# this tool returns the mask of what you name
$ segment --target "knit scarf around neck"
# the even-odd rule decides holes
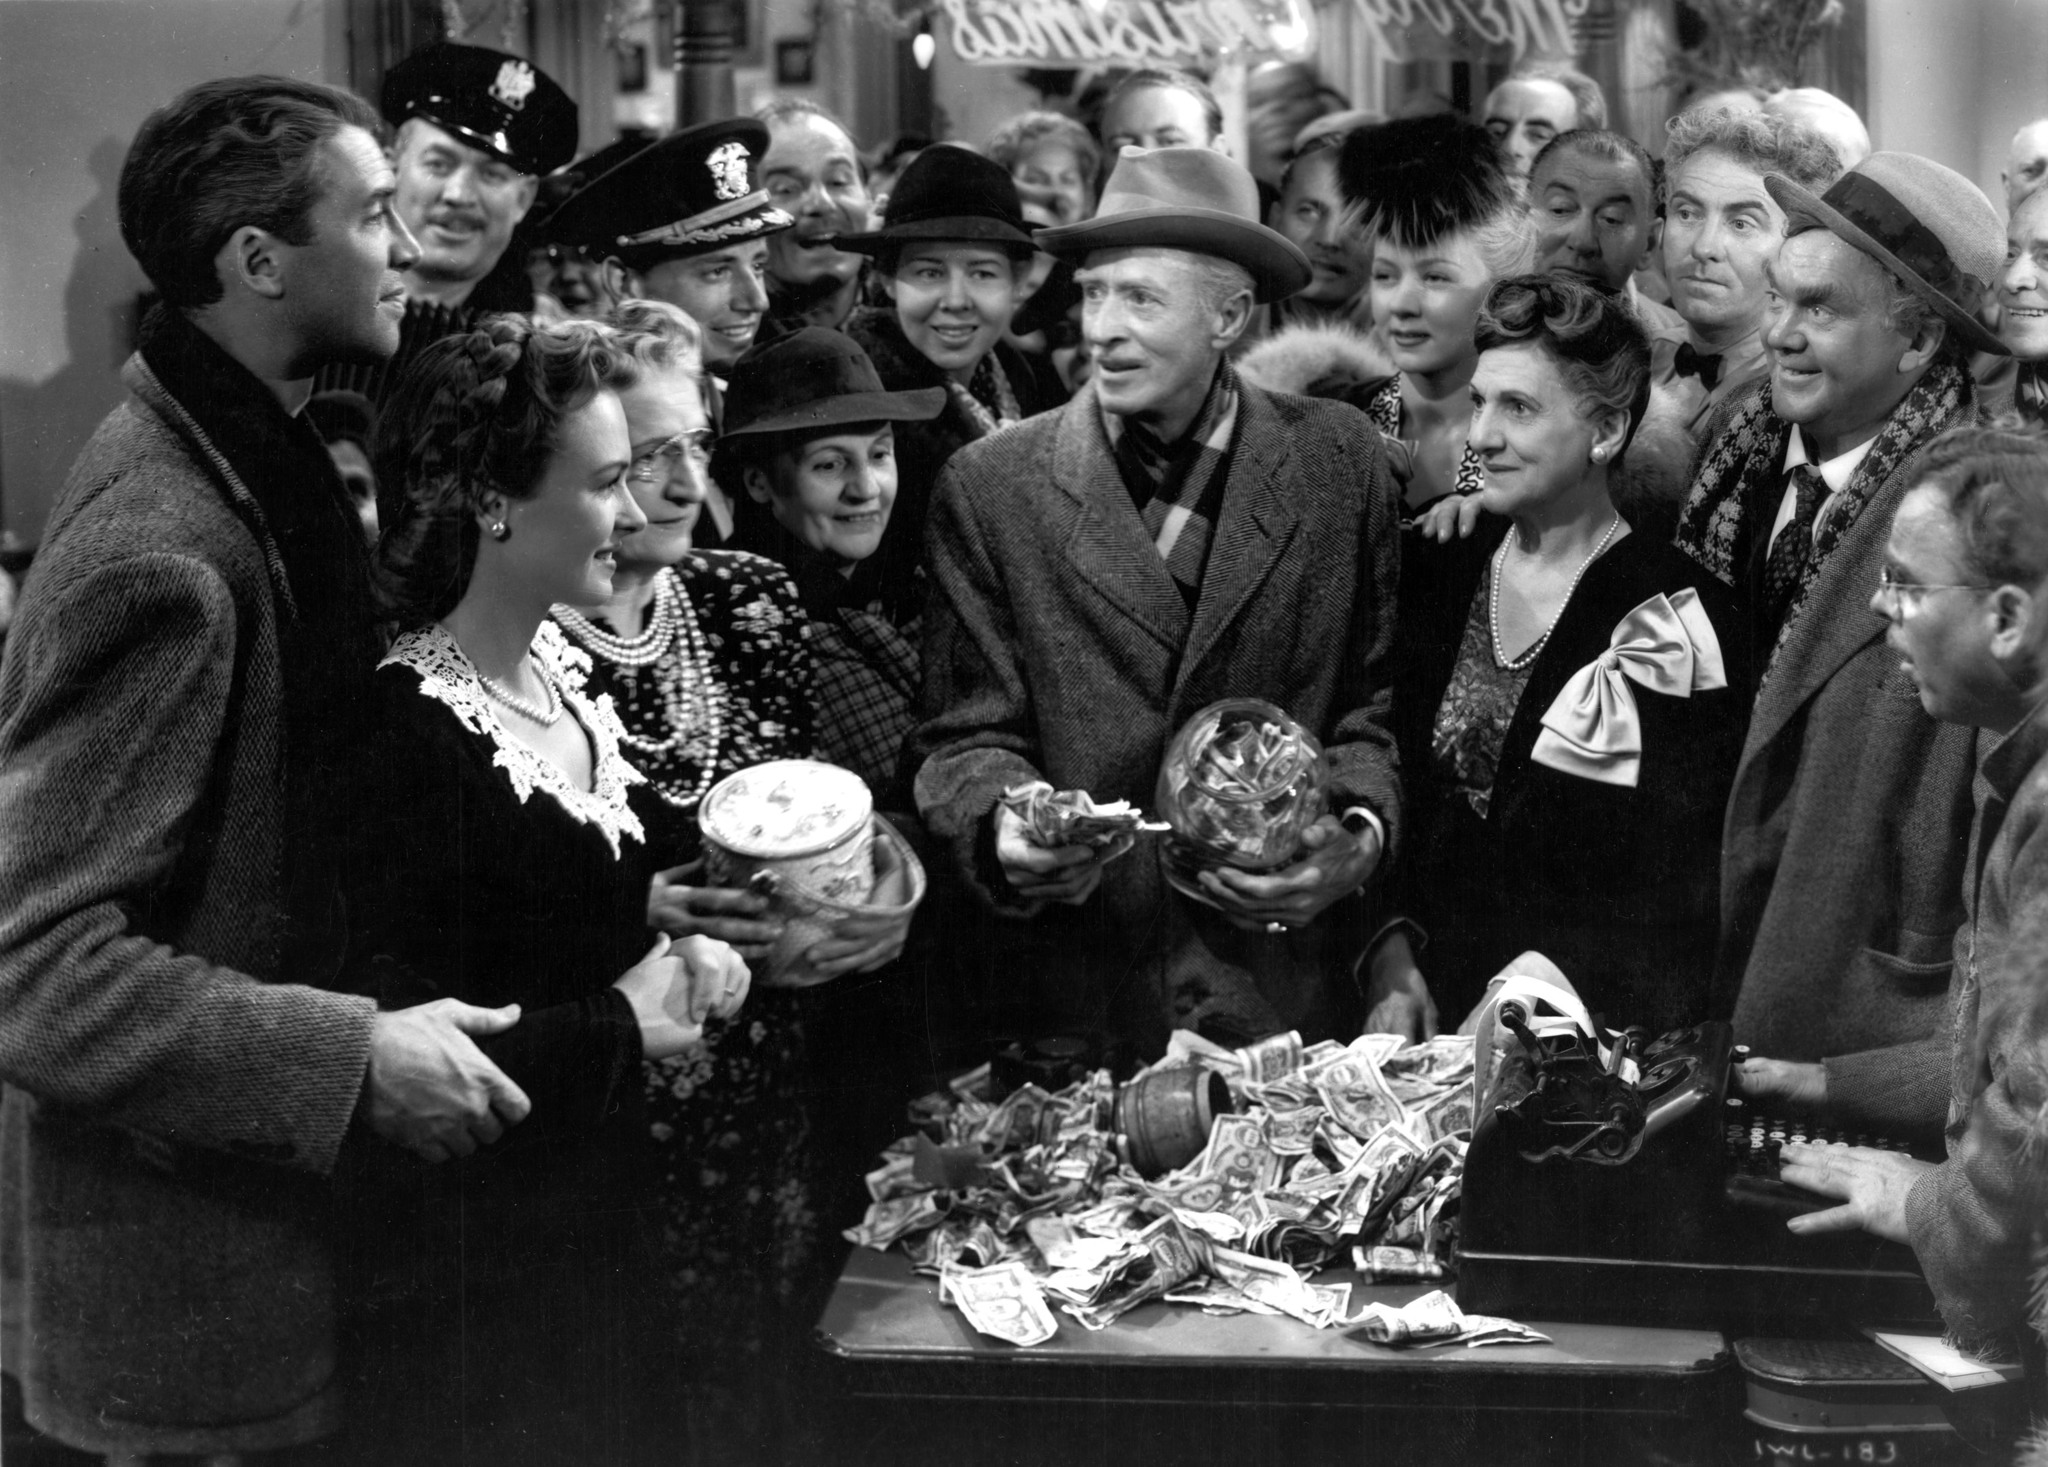
[[[1728,586],[1737,586],[1744,569],[1740,563],[1746,530],[1765,532],[1782,492],[1786,446],[1792,426],[1772,410],[1771,384],[1768,376],[1740,398],[1700,463],[1673,542]],[[1975,417],[1975,392],[1966,370],[1944,359],[1927,371],[1890,415],[1850,481],[1820,514],[1814,546],[1766,664],[1765,675],[1796,624],[1814,583],[1835,548],[1874,495],[1935,433]],[[1759,524],[1746,526],[1747,515],[1759,516]]]

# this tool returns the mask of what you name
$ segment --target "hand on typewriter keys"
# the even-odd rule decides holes
[[[1827,1101],[1825,1065],[1815,1062],[1793,1062],[1750,1057],[1736,1067],[1734,1075],[1737,1091],[1744,1099],[1764,1103],[1768,1109],[1788,1109],[1802,1113],[1824,1110]]]
[[[1913,1186],[1934,1165],[1897,1152],[1867,1147],[1787,1143],[1778,1154],[1780,1179],[1824,1196],[1844,1199],[1844,1205],[1790,1219],[1787,1228],[1801,1234],[1858,1229],[1900,1243],[1909,1243],[1905,1212],[1906,1199]]]

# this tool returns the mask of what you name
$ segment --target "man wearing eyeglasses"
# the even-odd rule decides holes
[[[754,341],[768,305],[766,274],[769,237],[789,229],[795,221],[758,186],[759,162],[768,145],[768,129],[756,121],[733,119],[687,128],[638,152],[575,192],[548,221],[548,233],[555,241],[581,247],[602,264],[602,290],[611,305],[634,299],[658,300],[681,309],[699,326],[707,408],[714,429],[721,419],[724,375]],[[733,534],[733,509],[728,496],[707,480],[704,512],[693,534],[699,549],[726,544]]]
[[[1763,338],[1771,376],[1731,401],[1721,430],[1705,449],[1675,540],[1746,599],[1761,681],[1725,817],[1716,1009],[1732,1013],[1738,1039],[1771,1058],[1746,1064],[1740,1078],[1752,1096],[1820,1104],[1862,1129],[1896,1136],[1937,1131],[1948,1070],[1942,1029],[1970,819],[1974,739],[1967,728],[1935,722],[1868,611],[1893,514],[1916,481],[1915,455],[1944,431],[1973,422],[1978,408],[1966,352],[1999,348],[1974,313],[2004,251],[1998,214],[1972,182],[1912,154],[1876,153],[1820,193],[1776,173],[1764,185],[1787,219],[1786,236],[1767,263]]]
[[[1940,1164],[1866,1147],[1786,1146],[1781,1157],[1783,1178],[1842,1202],[1792,1221],[1800,1234],[1858,1228],[1914,1247],[1952,1335],[1973,1348],[2008,1347],[2024,1334],[2029,1250],[2048,1198],[2048,1166],[2038,1154],[2037,1120],[2048,1103],[2048,793],[2048,460],[2032,435],[1968,429],[1943,437],[1923,456],[1892,526],[1872,610],[1884,618],[1887,643],[1929,717],[1966,730],[1985,730],[1963,898],[1968,918],[1955,936],[1949,1035],[1938,1045],[1950,1073],[1944,1115],[1948,1158]]]

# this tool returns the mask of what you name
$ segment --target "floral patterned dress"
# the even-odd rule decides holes
[[[1379,431],[1388,438],[1400,441],[1402,424],[1401,377],[1397,372],[1375,392],[1366,407],[1367,415]],[[1468,441],[1462,448],[1455,475],[1453,493],[1460,495],[1476,493],[1484,488],[1484,470],[1480,457]]]
[[[733,1021],[708,1025],[703,1046],[644,1066],[645,1100],[658,1166],[664,1272],[677,1326],[691,1358],[691,1421],[713,1452],[753,1449],[757,1417],[782,1409],[760,1394],[786,1373],[784,1360],[810,1322],[808,1310],[826,1262],[807,1102],[807,993],[756,986]],[[557,609],[572,639],[593,653],[592,691],[609,694],[625,728],[624,753],[648,780],[651,798],[635,798],[646,824],[651,867],[660,871],[701,859],[698,802],[718,779],[759,762],[811,755],[811,664],[804,642],[805,615],[786,573],[765,558],[733,551],[694,551],[664,576],[673,580],[657,592],[680,610],[681,625],[660,654],[644,666],[610,660]],[[635,635],[595,621],[602,633]]]

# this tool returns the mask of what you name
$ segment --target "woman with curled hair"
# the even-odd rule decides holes
[[[621,547],[645,522],[625,483],[631,455],[620,397],[636,374],[610,330],[581,321],[543,327],[510,315],[429,346],[403,375],[379,425],[379,474],[404,500],[379,549],[379,588],[400,632],[372,679],[371,707],[341,819],[351,946],[343,980],[389,1007],[444,998],[518,1010],[513,1028],[479,1043],[531,1100],[531,1112],[474,1155],[431,1168],[376,1150],[349,1183],[351,1215],[370,1221],[352,1252],[361,1375],[356,1419],[375,1423],[387,1460],[631,1460],[642,1427],[621,1388],[654,1355],[645,1218],[648,1165],[640,1066],[695,1046],[707,1022],[734,1014],[749,989],[745,962],[722,941],[650,934],[644,791],[609,699],[586,688],[588,665],[547,618],[552,603],[608,596]]]
[[[1530,268],[1535,244],[1525,208],[1486,129],[1453,117],[1434,115],[1361,127],[1345,138],[1338,156],[1338,186],[1371,244],[1370,315],[1397,371],[1355,398],[1388,441],[1390,465],[1404,485],[1403,502],[1412,512],[1452,493],[1472,494],[1482,486],[1479,456],[1468,440],[1472,406],[1468,389],[1476,359],[1472,326],[1492,282]]]
[[[590,662],[590,687],[610,697],[622,723],[625,756],[649,781],[641,811],[654,878],[648,897],[648,924],[679,938],[693,933],[729,942],[748,960],[762,959],[781,932],[763,895],[706,883],[699,815],[703,795],[722,777],[763,761],[814,756],[814,676],[804,606],[783,567],[754,553],[693,549],[691,536],[706,498],[710,429],[703,398],[698,328],[688,315],[659,301],[626,300],[606,318],[637,378],[619,392],[632,457],[624,481],[646,524],[620,541],[609,596],[554,606],[553,620]],[[890,1134],[872,1135],[829,1176],[821,1143],[837,1123],[837,1067],[873,1058],[846,1030],[853,985],[831,981],[886,965],[902,947],[907,918],[851,918],[813,949],[802,973],[760,981],[736,1022],[708,1024],[702,1045],[645,1063],[644,1084],[660,1219],[661,1286],[693,1365],[674,1389],[690,1398],[692,1430],[728,1458],[752,1458],[791,1404],[778,1398],[815,1316],[817,1287],[837,1256],[826,1241],[853,1217],[827,1216],[819,1193],[858,1175]]]
[[[1424,1035],[1462,1020],[1503,965],[1529,948],[1548,955],[1611,1022],[1665,1029],[1705,1018],[1716,927],[1721,814],[1744,732],[1743,680],[1725,588],[1655,536],[1632,534],[1610,491],[1649,398],[1649,345],[1627,305],[1573,280],[1523,275],[1494,285],[1478,318],[1470,442],[1484,472],[1481,524],[1470,538],[1439,544],[1412,530],[1404,547],[1395,713],[1412,830],[1387,924],[1367,951],[1370,1028]]]

